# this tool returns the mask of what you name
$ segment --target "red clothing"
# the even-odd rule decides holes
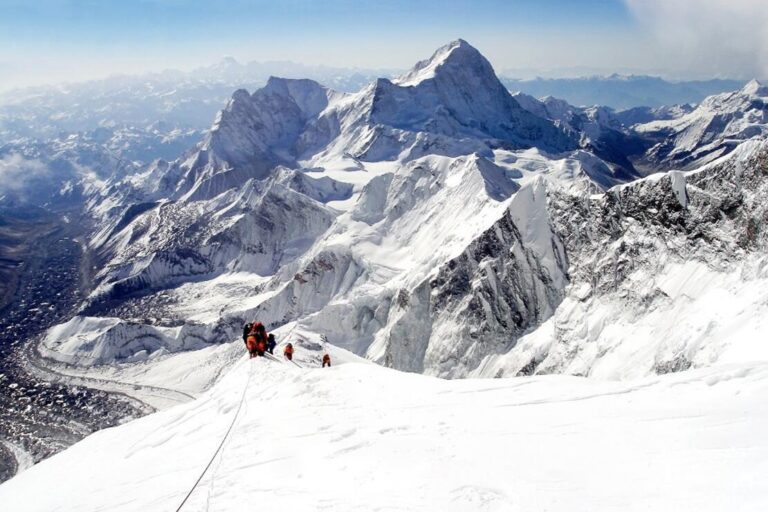
[[[251,357],[259,356],[263,356],[266,350],[267,346],[268,335],[262,323],[254,323],[246,339],[246,345]]]

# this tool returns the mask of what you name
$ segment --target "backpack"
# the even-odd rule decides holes
[[[250,323],[246,323],[243,328],[243,342],[247,341],[248,334],[249,334],[254,324]]]

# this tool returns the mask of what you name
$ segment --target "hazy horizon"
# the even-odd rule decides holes
[[[424,1],[415,6],[404,0],[385,2],[341,0],[314,2],[309,0],[267,1],[140,0],[132,3],[82,0],[42,0],[32,3],[19,0],[0,0],[0,77],[0,89],[65,82],[79,82],[123,74],[134,75],[171,69],[185,71],[210,65],[229,55],[241,63],[283,61],[312,66],[373,70],[404,70],[431,54],[438,47],[461,36],[487,56],[499,74],[513,78],[562,77],[620,74],[650,75],[672,80],[723,78],[743,80],[768,77],[768,2],[757,0],[539,0]]]

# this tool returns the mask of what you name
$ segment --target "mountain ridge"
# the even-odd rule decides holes
[[[630,154],[620,152],[631,144],[644,148],[617,113],[607,108],[582,109],[552,98],[542,101],[509,94],[479,51],[459,39],[441,48],[398,80],[380,79],[357,93],[336,93],[311,80],[270,78],[267,86],[252,93],[237,90],[203,143],[185,159],[162,168],[164,176],[181,176],[172,198],[178,202],[143,212],[111,233],[95,238],[105,267],[98,276],[99,290],[87,311],[99,311],[99,299],[132,301],[128,289],[152,294],[184,279],[212,279],[231,271],[252,271],[270,279],[258,288],[266,297],[258,304],[224,314],[201,330],[218,341],[232,335],[241,319],[257,315],[270,323],[303,322],[306,328],[319,329],[330,339],[345,335],[350,348],[384,364],[447,376],[465,376],[477,370],[485,357],[513,346],[527,331],[547,322],[564,299],[572,271],[565,262],[566,233],[557,230],[558,215],[549,213],[551,198],[561,195],[609,194],[612,187],[638,179]],[[472,363],[456,370],[439,362],[449,343],[468,353],[454,356]],[[367,248],[367,239],[380,240],[401,264],[395,266]],[[282,234],[277,237],[244,235],[248,222],[264,223]],[[529,127],[546,126],[538,139],[540,147],[523,144]],[[355,320],[355,328],[331,326],[345,307]],[[449,206],[457,193],[467,197],[471,209],[453,213]],[[518,251],[491,264],[486,246]],[[467,326],[446,331],[456,316],[474,318]],[[551,235],[526,241],[524,233],[531,230]],[[548,151],[552,140],[565,143],[556,154]],[[266,202],[272,190],[282,190],[279,201]],[[470,227],[451,233],[459,218]],[[398,321],[413,328],[412,336],[397,327]],[[265,214],[292,204],[284,215]],[[277,176],[286,165],[289,169],[287,182]],[[476,291],[466,290],[463,283],[476,280]],[[481,303],[492,309],[493,314],[479,314]],[[246,196],[260,199],[243,203],[233,199]],[[430,327],[419,328],[411,323],[417,318]],[[512,218],[516,203],[527,205]],[[688,116],[682,109],[670,123]],[[293,247],[290,258],[281,256],[286,247]],[[309,218],[324,219],[308,229]],[[480,261],[492,266],[478,274]],[[152,247],[164,247],[171,252],[154,253]],[[174,219],[176,235],[164,218]],[[238,244],[237,238],[251,240],[253,244]],[[419,357],[407,351],[418,346]],[[431,243],[442,247],[430,254]],[[481,325],[484,334],[471,333]],[[368,290],[356,297],[357,288]]]

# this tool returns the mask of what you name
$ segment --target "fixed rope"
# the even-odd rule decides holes
[[[277,357],[272,354],[268,353],[265,353],[263,357],[267,357],[266,358],[276,362],[280,362],[280,361]]]
[[[248,378],[241,397],[238,407],[228,428],[217,448],[210,459],[208,463],[192,487],[176,510],[176,512],[180,512],[182,508],[197,487],[216,458],[230,434],[241,411],[250,382],[253,371],[253,366],[251,363],[249,366]]]
[[[265,353],[263,357],[265,357],[269,359],[277,362],[281,362],[281,360],[277,357],[272,354],[266,353]],[[283,358],[286,360],[292,363],[298,367],[303,369],[303,367],[296,362],[291,359]]]

